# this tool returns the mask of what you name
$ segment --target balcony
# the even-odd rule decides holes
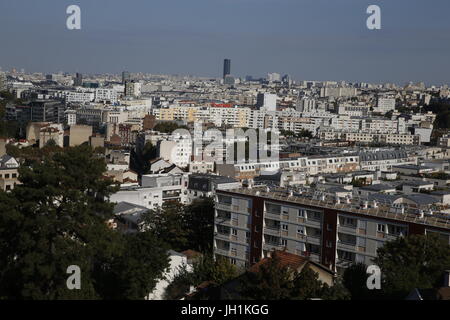
[[[346,250],[355,251],[356,249],[356,243],[347,242],[339,240],[337,242],[337,248]]]
[[[230,249],[228,248],[229,249],[223,248],[217,248],[217,247],[214,249],[214,253],[217,254],[223,255],[225,256],[229,256],[230,254]]]
[[[279,221],[283,220],[282,219],[282,218],[280,214],[276,214],[267,212],[265,212],[265,217],[268,218]]]
[[[216,203],[215,205],[218,210],[232,211],[232,207],[231,204],[220,203]]]
[[[281,231],[280,227],[276,228],[278,227],[272,227],[266,226],[264,230],[264,233],[269,235],[276,236],[280,236],[281,232]]]
[[[223,220],[216,218],[215,223],[217,225],[225,226],[230,227],[231,225],[231,220]]]
[[[228,233],[229,234],[223,233],[215,233],[215,238],[216,238],[221,240],[230,241],[230,235],[232,234]]]

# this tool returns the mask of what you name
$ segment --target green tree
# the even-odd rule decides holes
[[[141,293],[148,293],[164,269],[164,257],[158,248],[163,248],[159,242],[141,235],[128,238],[109,228],[106,222],[112,217],[113,204],[107,201],[108,196],[117,189],[110,180],[105,179],[103,175],[106,169],[105,160],[95,157],[91,148],[86,146],[79,146],[42,155],[42,160],[34,162],[31,167],[20,167],[20,184],[9,193],[0,192],[0,279],[0,297],[11,299],[92,299],[118,297],[123,298],[142,298]],[[81,268],[81,290],[69,290],[66,285],[67,267],[75,264]],[[106,287],[102,279],[114,279],[118,281],[118,286]]]
[[[351,296],[353,300],[364,300],[374,298],[374,291],[367,288],[367,280],[369,276],[366,272],[367,266],[363,263],[358,263],[352,265],[345,270],[343,276],[343,283],[345,287],[349,291]]]
[[[182,267],[169,285],[164,296],[168,299],[177,299],[188,293],[190,286],[196,287],[202,283],[207,281],[211,283],[211,286],[219,286],[230,280],[235,279],[238,275],[238,271],[236,267],[230,263],[228,259],[224,258],[219,258],[215,259],[211,255],[207,255],[200,257],[194,262],[191,270],[188,270],[186,266]]]
[[[413,288],[435,288],[441,285],[444,271],[450,269],[450,245],[436,234],[429,234],[427,235],[412,235],[387,242],[384,246],[378,249],[377,256],[374,262],[381,268],[382,276],[382,289],[383,293],[386,297],[399,298],[404,298]]]
[[[291,299],[294,288],[294,284],[293,280],[294,276],[294,271],[287,266],[280,263],[280,259],[275,252],[273,253],[271,258],[267,260],[267,262],[259,265],[259,269],[255,272],[247,272],[241,281],[241,293],[243,298],[253,300],[287,300]]]
[[[176,122],[161,122],[156,124],[153,130],[156,131],[164,133],[171,133],[176,130],[179,129],[187,129],[187,127],[178,125]]]
[[[159,239],[166,243],[170,249],[177,251],[181,251],[189,249],[189,240],[188,242],[189,231],[186,227],[185,206],[178,202],[165,202],[162,207],[153,210],[149,210],[143,217],[144,224],[147,231],[152,233]]]
[[[292,294],[292,298],[300,300],[305,300],[313,298],[320,298],[322,291],[322,283],[319,279],[318,274],[308,267],[304,267],[300,273],[296,273],[295,277],[293,282],[294,286]]]
[[[159,280],[163,279],[163,272],[169,267],[169,262],[166,245],[151,233],[147,232],[132,234],[126,236],[125,246],[123,254],[120,258],[118,265],[116,269],[119,273],[119,283],[121,298],[137,300],[143,299],[147,295],[152,292]]]
[[[207,198],[197,199],[185,208],[185,218],[187,226],[187,230],[189,231],[188,238],[190,249],[196,250],[207,254],[212,248],[214,229],[214,221],[215,207],[213,198],[209,197]]]

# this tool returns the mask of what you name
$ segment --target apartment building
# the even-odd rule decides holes
[[[187,191],[188,183],[188,174],[152,174],[150,175],[143,175],[142,178],[141,186],[134,186],[121,188],[118,192],[110,196],[110,201],[115,203],[126,202],[130,203],[151,209],[155,209],[162,206],[166,202],[171,202],[176,201],[184,204],[188,203]]]
[[[260,187],[252,189],[217,190],[216,201],[214,245],[214,255],[225,257],[238,266],[249,267],[269,255],[272,250],[285,250],[290,253],[307,257],[328,267],[334,271],[340,271],[353,263],[361,262],[369,265],[375,257],[377,250],[387,241],[410,234],[419,234],[438,233],[450,242],[450,223],[434,217],[421,217],[409,208],[404,208],[402,214],[393,213],[391,206],[375,202],[361,205],[358,199],[332,197],[313,192],[301,193],[287,192],[287,189],[269,190]]]
[[[386,151],[366,152],[362,152],[359,154],[360,164],[360,169],[370,171],[390,171],[393,166],[413,164],[417,164],[418,159],[417,156],[408,153],[408,152],[401,150],[396,150],[394,151]]]

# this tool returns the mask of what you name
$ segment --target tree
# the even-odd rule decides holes
[[[369,275],[366,273],[367,267],[364,263],[358,263],[352,265],[345,270],[343,276],[343,283],[345,287],[350,293],[352,300],[361,300],[370,299],[375,297],[374,292],[367,288],[367,280]]]
[[[170,300],[179,298],[188,293],[191,286],[196,287],[202,283],[207,281],[211,283],[211,286],[217,287],[232,279],[236,278],[238,275],[238,271],[236,267],[230,263],[228,259],[224,258],[219,258],[215,259],[210,255],[207,255],[200,257],[194,262],[191,271],[185,266],[180,269],[166,290],[165,294],[165,298]]]
[[[156,124],[153,130],[156,131],[163,133],[171,133],[176,130],[179,129],[187,129],[187,127],[178,125],[176,122],[167,122],[161,123]]]
[[[5,211],[12,212],[13,221],[9,216],[5,222],[2,214],[0,224],[17,231],[9,241],[7,246],[0,248],[0,256],[7,261],[6,273],[8,280],[12,280],[12,286],[8,288],[8,294],[18,298],[45,299],[72,298],[94,298],[98,296],[94,288],[94,281],[89,277],[96,255],[101,256],[109,252],[112,235],[104,222],[112,212],[112,206],[103,199],[114,190],[110,182],[101,178],[105,168],[105,163],[93,158],[89,149],[73,148],[64,153],[57,153],[30,168],[24,166],[19,169],[22,185],[18,185],[11,193],[11,203],[17,202],[16,206]],[[83,290],[68,290],[64,283],[67,277],[66,270],[69,265],[78,265],[83,272],[82,283]]]
[[[9,193],[0,192],[0,293],[0,297],[11,299],[92,299],[117,297],[124,298],[138,298],[141,293],[147,294],[164,268],[164,257],[161,252],[162,245],[157,241],[141,235],[128,238],[109,228],[106,222],[112,217],[113,204],[107,201],[109,195],[117,189],[111,181],[103,177],[106,167],[104,160],[94,156],[92,149],[86,145],[42,155],[42,160],[34,162],[31,167],[23,167],[19,168],[21,184]],[[81,290],[69,290],[66,285],[67,268],[72,265],[80,266],[81,272]],[[114,287],[113,282],[100,281],[104,279],[118,280],[118,285]]]
[[[441,285],[444,271],[450,269],[450,245],[436,234],[430,234],[426,235],[412,235],[405,237],[401,237],[392,241],[386,242],[384,246],[378,249],[377,253],[377,257],[374,262],[381,268],[382,276],[382,290],[385,296],[393,298],[404,298],[413,288],[435,288]]]
[[[119,273],[118,278],[118,282],[121,294],[120,299],[128,299],[139,300],[143,298],[153,291],[158,281],[163,279],[163,273],[169,266],[169,262],[166,245],[159,240],[152,234],[148,232],[142,232],[134,234],[127,235],[125,241],[126,245],[115,270]]]
[[[177,202],[165,202],[162,207],[148,211],[143,218],[144,224],[147,231],[152,233],[159,239],[166,243],[170,249],[177,251],[181,251],[189,249],[189,245],[188,238],[189,232],[186,227],[185,210],[184,205]]]
[[[215,209],[214,200],[210,197],[207,198],[197,199],[185,208],[185,218],[187,226],[188,232],[189,230],[188,239],[191,249],[206,253],[210,251],[212,247],[214,230],[214,219]]]
[[[318,274],[308,267],[304,267],[300,273],[296,273],[295,278],[293,282],[294,283],[294,287],[292,295],[294,299],[303,300],[314,298],[320,298],[322,290],[322,283],[323,282],[319,281]]]
[[[445,102],[442,102],[438,100],[434,99],[430,104],[430,105],[425,106],[422,111],[426,112],[430,111],[436,114],[436,119],[434,124],[437,129],[449,129],[450,127],[450,104]]]
[[[271,258],[268,259],[266,263],[260,264],[257,272],[247,272],[241,281],[242,290],[241,292],[244,299],[257,300],[287,300],[291,298],[294,287],[293,276],[294,278],[294,271],[287,266],[280,263],[280,259],[275,252],[273,253]]]
[[[300,138],[313,138],[313,133],[310,131],[305,129],[301,129],[300,133],[297,136]]]

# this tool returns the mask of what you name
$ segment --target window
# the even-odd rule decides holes
[[[377,231],[380,232],[385,233],[386,229],[386,226],[383,224],[378,224],[377,227]]]
[[[232,235],[237,236],[237,230],[236,229],[232,229]]]
[[[282,224],[282,230],[287,231],[288,231],[288,225],[286,224]]]
[[[304,233],[304,228],[300,227],[297,229],[297,233],[303,235]]]
[[[287,240],[283,239],[281,241],[281,245],[283,246],[287,246]]]
[[[297,216],[300,217],[304,217],[305,215],[305,210],[303,209],[299,209],[298,212]]]
[[[230,262],[231,264],[236,265],[236,259],[232,258],[231,257]]]

